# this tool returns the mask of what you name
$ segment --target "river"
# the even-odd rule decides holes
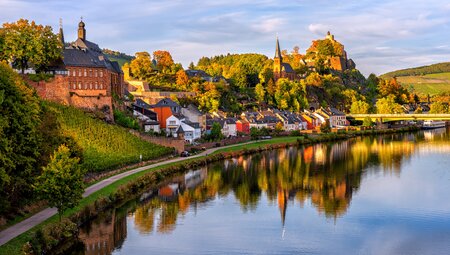
[[[138,200],[129,202],[124,206],[106,213],[81,230],[79,237],[82,243],[72,254],[119,254],[123,255],[146,254],[450,254],[450,128],[413,133],[357,138],[345,141],[275,150],[218,162],[196,169],[162,183],[160,189],[146,191]]]

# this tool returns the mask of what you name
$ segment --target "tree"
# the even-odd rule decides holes
[[[440,114],[447,113],[449,112],[448,105],[446,105],[441,102],[435,102],[430,105],[430,109],[429,113],[432,114]]]
[[[195,70],[195,66],[193,62],[190,62],[188,69],[191,70]]]
[[[256,99],[257,99],[260,104],[264,102],[265,96],[265,92],[264,88],[261,83],[258,83],[255,88]]]
[[[353,101],[351,105],[350,112],[353,114],[365,114],[369,113],[370,106],[367,102],[360,100],[356,100],[358,101]]]
[[[368,127],[369,127],[373,126],[373,122],[371,118],[371,117],[368,116],[364,118],[363,122],[363,126]]]
[[[153,52],[153,56],[154,60],[158,63],[156,65],[159,71],[163,72],[163,73],[170,69],[174,62],[170,53],[167,51],[158,50]]]
[[[184,70],[180,69],[176,74],[176,84],[182,88],[183,89],[187,89],[187,85],[189,84],[189,78]]]
[[[223,135],[221,131],[221,126],[218,122],[214,122],[211,128],[211,131],[209,135],[208,140],[213,141],[221,140],[223,137]]]
[[[61,145],[55,152],[47,166],[43,168],[43,172],[37,179],[35,186],[36,191],[42,199],[48,200],[49,206],[57,208],[60,220],[65,210],[75,207],[82,198],[82,195],[84,190],[83,183],[84,171],[82,171],[79,165],[79,158],[71,158],[69,148],[65,145]]]
[[[41,105],[33,89],[26,85],[19,75],[12,70],[7,64],[0,62],[0,188],[0,214],[6,213],[11,209],[17,208],[26,203],[33,193],[29,184],[33,182],[33,178],[37,175],[36,170],[39,165],[38,157],[40,157],[41,137],[39,126],[41,122]]]
[[[136,53],[135,54],[135,59],[132,60],[129,65],[132,77],[142,80],[144,80],[148,78],[151,74],[153,70],[152,67],[152,63],[150,55],[148,52],[138,52]]]
[[[3,24],[2,34],[3,40],[2,58],[12,62],[14,67],[21,69],[23,74],[24,69],[28,68],[32,63],[38,72],[45,70],[48,64],[62,56],[62,44],[61,46],[56,35],[52,32],[52,28],[49,26],[37,25],[33,20],[31,23],[25,19],[21,19],[14,23],[7,23]]]
[[[395,96],[393,95],[389,95],[388,97],[382,98],[377,101],[376,105],[377,113],[380,114],[399,114],[404,112],[402,106],[395,102]]]
[[[320,131],[323,133],[327,133],[331,132],[331,129],[329,120],[327,118],[326,122],[322,123],[320,127]]]

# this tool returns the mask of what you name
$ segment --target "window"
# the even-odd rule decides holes
[[[88,83],[86,81],[84,88],[85,89],[89,88],[88,87]]]
[[[98,84],[99,83],[95,82],[95,87],[96,91],[98,88]]]
[[[76,69],[72,70],[72,76],[74,76],[75,78],[76,74],[76,70],[74,70]]]
[[[103,77],[103,71],[100,71],[100,77]]]
[[[175,125],[176,123],[176,121],[169,121],[169,125]]]
[[[81,89],[82,88],[82,84],[83,83],[79,82],[78,87],[78,89]]]
[[[100,89],[103,89],[103,83],[100,83]]]
[[[92,81],[91,83],[90,81],[89,88],[90,89],[94,88],[93,87]]]
[[[92,69],[90,69],[89,72],[89,77],[92,77]]]
[[[79,76],[81,77],[82,76],[82,72],[80,68],[79,70]]]
[[[99,71],[95,70],[95,77],[98,77],[98,72]]]

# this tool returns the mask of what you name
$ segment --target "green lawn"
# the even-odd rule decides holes
[[[414,92],[420,95],[435,95],[440,94],[444,92],[450,92],[450,72],[448,73],[444,73],[430,74],[419,76],[405,76],[397,77],[397,80],[407,89],[413,88]]]
[[[297,139],[303,139],[303,137],[277,137],[279,138],[274,138],[272,139],[255,141],[255,142],[248,144],[239,145],[227,148],[217,150],[213,153],[233,152],[242,150],[243,149],[250,149],[257,148],[261,146],[273,144],[292,143],[297,141]]]

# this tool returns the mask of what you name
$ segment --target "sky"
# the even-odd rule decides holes
[[[280,40],[281,48],[290,51],[296,45],[304,53],[313,40],[323,38],[328,30],[335,35],[335,39],[344,44],[349,58],[354,60],[359,70],[366,76],[371,73],[380,74],[399,69],[436,63],[450,61],[450,2],[443,0],[399,0],[395,1],[339,0],[330,1],[320,0],[262,0],[258,1],[242,0],[194,0],[190,1],[174,0],[95,0],[79,0],[75,1],[55,0],[0,0],[0,23],[13,22],[21,18],[33,20],[40,24],[51,25],[57,33],[61,17],[66,41],[75,41],[78,23],[81,16],[86,24],[87,39],[98,44],[102,48],[108,48],[132,55],[136,52],[143,51],[168,50],[172,55],[175,62],[181,62],[186,69],[192,60],[195,64],[200,57],[232,53],[260,53],[272,58],[274,54],[276,35]]]

